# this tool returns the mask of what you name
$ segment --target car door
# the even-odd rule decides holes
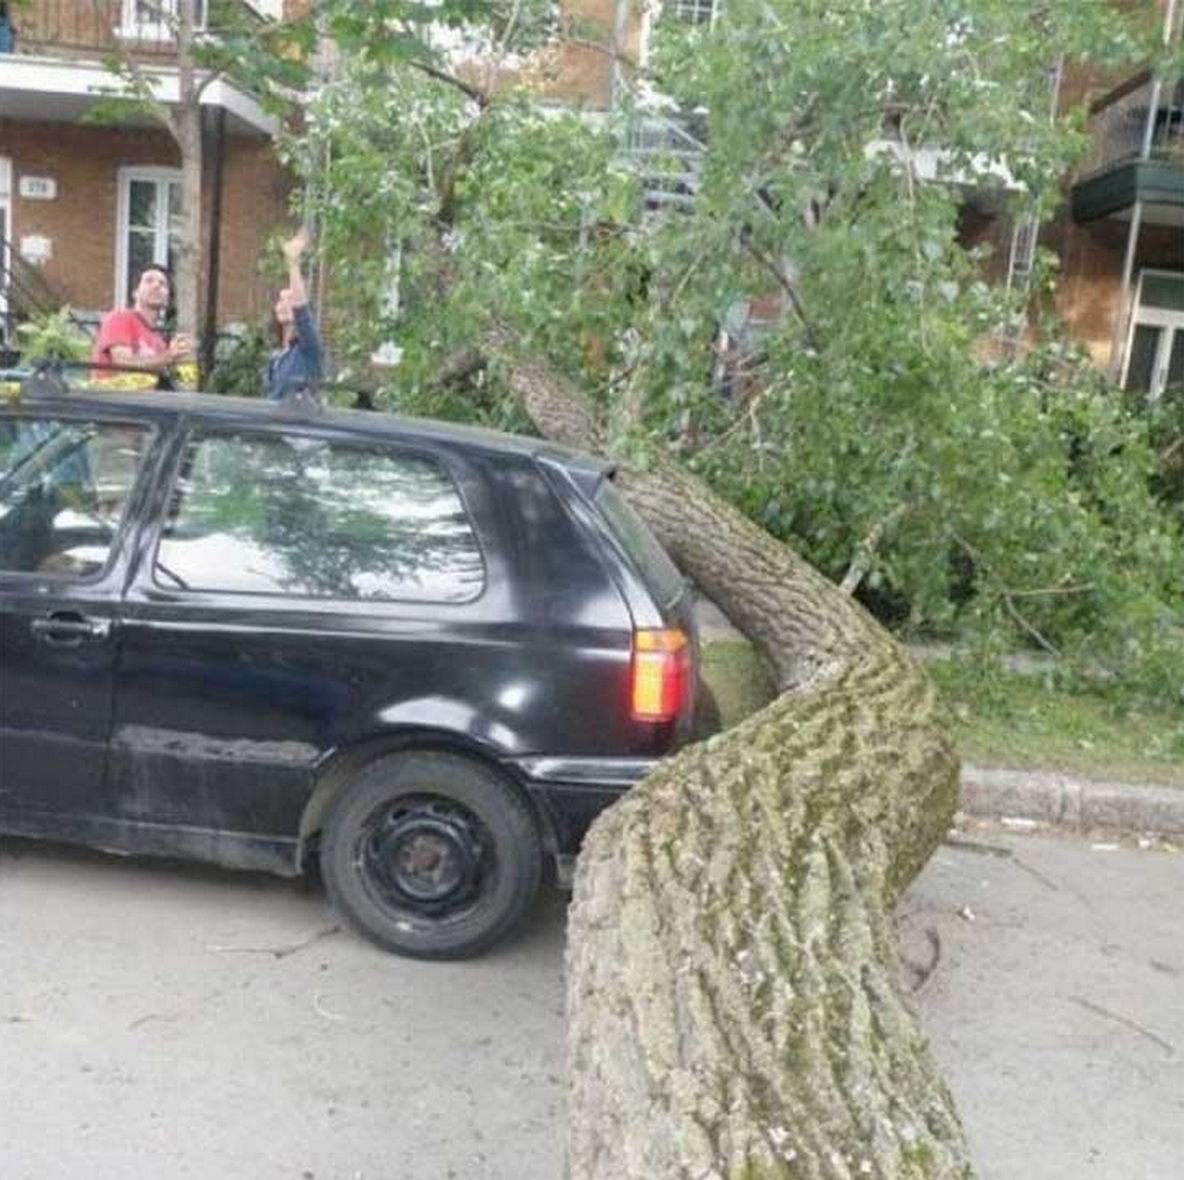
[[[280,426],[194,421],[180,454],[162,520],[129,587],[108,776],[118,815],[127,823],[171,834],[172,850],[231,864],[291,870],[302,809],[323,758],[370,728],[395,727],[409,718],[394,705],[431,695],[436,723],[449,719],[461,729],[469,716],[445,698],[440,652],[455,642],[470,642],[475,664],[453,676],[476,676],[480,660],[512,661],[507,645],[491,643],[491,613],[501,622],[510,610],[503,598],[483,594],[488,569],[456,484],[432,455]],[[480,481],[472,479],[465,492],[468,504],[481,497]]]
[[[122,589],[127,570],[128,539],[135,526],[135,507],[142,498],[155,429],[151,422],[67,404],[0,411],[0,829],[24,834],[73,836],[104,808],[101,797],[110,727]]]

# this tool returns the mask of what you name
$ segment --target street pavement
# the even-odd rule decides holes
[[[936,968],[917,994],[925,1028],[958,1102],[981,1180],[1182,1180],[1184,1176],[1184,855],[1168,846],[1109,839],[1012,835],[984,825],[960,833],[964,845],[941,847],[904,900],[901,922],[905,954],[924,969],[933,959],[929,930],[936,932],[941,953]]]
[[[564,899],[550,893],[519,938],[477,962],[424,965],[386,956],[335,924],[321,896],[298,883],[0,840],[0,1180],[558,1180],[562,1173]],[[937,853],[901,907],[903,944],[926,1029],[960,1106],[981,1180],[1181,1180],[1184,1157],[1184,855],[1171,849],[971,827]]]

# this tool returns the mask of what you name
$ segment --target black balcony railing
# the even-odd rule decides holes
[[[1141,74],[1127,81],[1093,104],[1089,129],[1093,147],[1081,170],[1081,176],[1089,176],[1118,165],[1143,158],[1145,149],[1148,159],[1165,160],[1184,166],[1184,79],[1155,83],[1149,74]]]

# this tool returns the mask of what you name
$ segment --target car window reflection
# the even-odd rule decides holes
[[[358,600],[464,602],[479,596],[485,576],[480,549],[457,490],[444,470],[429,458],[380,447],[350,445],[300,437],[204,433],[190,440],[158,552],[156,578],[164,586],[250,594],[276,594]]]
[[[122,424],[31,417],[0,420],[0,571],[87,578],[101,574],[110,561],[114,539],[136,479],[149,433],[147,428]]]

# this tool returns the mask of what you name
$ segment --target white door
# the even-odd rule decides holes
[[[167,266],[174,275],[181,229],[181,187],[179,170],[162,168],[129,168],[120,170],[117,215],[117,260],[114,307],[128,306],[141,271],[150,264]]]
[[[1167,391],[1184,387],[1184,272],[1145,270],[1140,274],[1135,313],[1128,345],[1123,383],[1124,389],[1146,393],[1151,400],[1158,400]]]

